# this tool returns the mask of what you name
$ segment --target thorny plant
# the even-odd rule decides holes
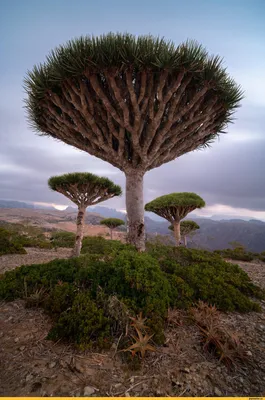
[[[45,300],[47,296],[47,292],[45,288],[41,287],[40,288],[36,288],[34,292],[30,295],[28,297],[27,283],[28,282],[24,281],[24,289],[25,293],[26,307],[37,307]]]
[[[200,300],[197,306],[191,309],[192,317],[200,331],[202,336],[203,349],[208,352],[213,354],[218,357],[219,361],[223,362],[228,368],[232,368],[237,359],[243,361],[247,358],[245,352],[241,345],[239,334],[230,332],[222,327],[219,310],[214,306],[210,306]]]
[[[130,324],[136,329],[143,330],[147,329],[147,325],[146,327],[145,323],[147,319],[142,317],[142,312],[140,312],[140,314],[138,316],[134,317],[130,317],[130,318],[133,322]]]
[[[134,357],[135,353],[140,353],[142,358],[142,360],[145,356],[146,351],[150,351],[155,352],[156,348],[148,343],[153,336],[153,334],[151,335],[145,334],[143,335],[141,331],[137,328],[135,326],[135,329],[138,335],[138,337],[134,336],[136,335],[131,335],[132,337],[135,341],[131,346],[126,349],[122,350],[125,351],[130,351]]]

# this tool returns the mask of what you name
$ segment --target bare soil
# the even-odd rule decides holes
[[[222,313],[222,322],[227,329],[238,332],[241,336],[242,345],[249,356],[245,364],[236,364],[233,370],[229,370],[212,356],[208,355],[202,350],[200,334],[196,326],[188,321],[185,313],[180,313],[177,324],[166,329],[166,344],[153,353],[149,353],[143,361],[140,370],[130,369],[115,345],[108,351],[98,353],[90,351],[82,352],[70,345],[59,342],[55,343],[45,339],[51,326],[51,319],[40,309],[25,309],[23,299],[7,303],[3,301],[0,305],[0,396],[81,396],[91,394],[91,396],[177,396],[265,396],[265,302],[261,302],[262,312],[242,314],[236,313]],[[57,253],[49,250],[34,250],[27,255],[5,256],[0,257],[1,272],[22,264],[36,262],[45,262],[52,258],[67,257],[67,249],[59,249]],[[240,263],[240,265],[256,283],[265,288],[265,265],[261,263]]]

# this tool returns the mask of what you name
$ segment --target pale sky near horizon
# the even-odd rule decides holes
[[[187,191],[196,192],[204,198],[208,206],[200,215],[224,214],[233,216],[242,215],[265,220],[265,94],[265,0],[188,0],[184,1],[176,0],[136,0],[132,2],[99,0],[95,1],[83,0],[0,0],[0,60],[0,199],[7,199],[63,205],[72,204],[65,197],[48,189],[47,181],[50,176],[75,171],[86,171],[109,177],[124,188],[125,180],[123,173],[109,164],[50,138],[37,136],[28,126],[23,105],[23,78],[33,65],[43,61],[50,50],[72,38],[88,34],[97,35],[111,31],[128,32],[136,35],[147,34],[159,35],[172,40],[177,44],[189,38],[199,40],[211,53],[222,55],[229,72],[245,91],[242,107],[237,113],[235,123],[229,127],[227,135],[223,135],[207,150],[187,154],[145,174],[145,203],[165,193]],[[101,205],[121,209],[125,209],[125,196],[111,200]]]

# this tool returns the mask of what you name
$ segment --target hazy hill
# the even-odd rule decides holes
[[[192,217],[200,226],[200,230],[197,232],[189,243],[189,247],[198,247],[212,250],[230,247],[229,243],[235,241],[239,242],[251,251],[258,252],[265,251],[265,222],[253,219],[246,221],[242,219],[218,220],[216,219]],[[59,211],[52,208],[37,209],[32,205],[21,202],[0,200],[0,219],[12,222],[27,223],[45,227],[48,229],[54,229],[58,228],[68,230],[70,225],[66,225],[71,223],[71,230],[75,231],[75,225],[77,209],[69,206],[65,211]],[[126,220],[126,214],[110,208],[99,206],[89,207],[86,216],[86,223],[90,233],[94,229],[99,229],[100,222],[103,218],[112,217]],[[166,221],[157,221],[145,215],[146,232],[150,234],[172,235],[168,229],[169,223]]]

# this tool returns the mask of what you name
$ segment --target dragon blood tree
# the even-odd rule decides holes
[[[157,198],[150,202],[145,205],[145,211],[153,212],[169,221],[173,226],[174,233],[177,247],[180,243],[181,234],[180,227],[181,220],[186,217],[187,214],[196,209],[204,207],[205,203],[203,199],[195,193],[184,192],[182,193],[174,193],[162,196]]]
[[[149,36],[135,37],[129,34],[110,34],[97,37],[83,37],[70,41],[51,52],[45,63],[34,67],[25,80],[25,87],[28,96],[26,102],[29,120],[33,128],[40,133],[62,141],[110,163],[124,172],[126,176],[126,199],[128,234],[128,241],[142,252],[145,246],[143,187],[143,178],[145,173],[186,153],[209,145],[227,126],[242,97],[242,91],[228,75],[222,65],[219,57],[209,56],[206,50],[195,42],[189,42],[176,46],[171,42]]]
[[[110,230],[111,241],[113,238],[113,230],[118,227],[125,224],[125,222],[123,220],[115,218],[107,218],[100,221],[100,224],[107,226]]]
[[[113,182],[106,178],[100,177],[90,173],[71,173],[58,176],[54,176],[49,179],[48,184],[51,189],[64,195],[78,206],[77,223],[77,228],[74,248],[71,256],[79,256],[81,251],[84,231],[84,224],[86,209],[88,206],[92,206],[98,203],[102,202],[115,196],[119,196],[122,192],[120,187],[114,184]]]
[[[184,246],[187,247],[187,236],[189,236],[194,233],[195,233],[196,230],[200,229],[199,225],[194,221],[190,220],[185,220],[180,222],[180,234],[181,236],[184,240]],[[173,225],[170,225],[169,228],[170,230],[174,231],[174,229]]]

